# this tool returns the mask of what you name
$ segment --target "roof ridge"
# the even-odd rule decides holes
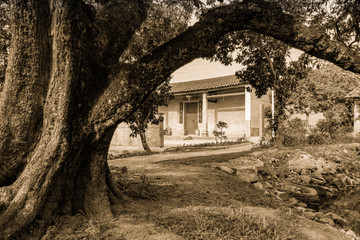
[[[211,78],[196,80],[187,81],[183,82],[171,83],[170,85],[172,88],[171,92],[175,93],[188,92],[206,90],[220,88],[239,85],[244,84],[247,82],[240,79],[239,79],[234,75],[225,75],[227,76],[223,76]]]

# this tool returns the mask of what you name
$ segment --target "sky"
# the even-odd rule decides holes
[[[180,68],[172,74],[173,77],[170,82],[172,83],[179,82],[203,79],[217,77],[230,75],[234,75],[236,71],[241,69],[243,67],[239,64],[235,63],[229,66],[225,66],[219,62],[210,62],[209,60],[201,59],[196,59],[188,64]],[[297,60],[299,56],[304,52],[296,49],[291,50],[290,60]]]

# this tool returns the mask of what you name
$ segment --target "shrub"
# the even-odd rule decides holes
[[[312,145],[317,145],[330,143],[331,141],[331,137],[329,133],[325,132],[321,132],[316,129],[310,133],[308,137],[308,143]]]
[[[303,145],[307,143],[307,129],[305,123],[299,118],[295,118],[291,120],[288,120],[285,124],[283,131],[282,142],[284,146],[292,146]]]
[[[217,124],[217,129],[213,131],[213,135],[215,136],[216,143],[218,142],[218,138],[220,139],[220,143],[221,142],[226,139],[227,139],[227,138],[224,131],[223,130],[224,128],[228,128],[228,124],[225,122],[219,121]]]

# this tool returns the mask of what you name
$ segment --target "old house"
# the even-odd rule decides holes
[[[259,137],[264,134],[266,123],[264,119],[264,109],[271,106],[271,98],[270,94],[257,98],[253,89],[247,82],[236,78],[232,75],[201,80],[173,83],[171,85],[175,98],[169,102],[167,107],[163,106],[158,110],[164,117],[164,124],[165,134],[176,136],[196,135],[197,136],[212,136],[213,130],[216,130],[216,124],[220,121],[226,122],[229,126],[226,130],[227,137]]]

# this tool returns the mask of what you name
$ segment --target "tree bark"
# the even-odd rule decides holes
[[[30,233],[34,234],[41,224],[40,235],[43,227],[49,224],[57,214],[70,214],[81,210],[90,217],[104,220],[112,218],[111,201],[120,195],[111,178],[106,159],[111,138],[115,129],[115,125],[110,126],[101,134],[94,132],[88,117],[94,91],[98,81],[105,82],[110,72],[98,62],[99,58],[92,56],[92,52],[97,49],[95,20],[90,13],[90,9],[80,1],[64,0],[52,1],[52,6],[42,5],[43,1],[19,1],[14,3],[12,10],[17,14],[22,14],[23,25],[27,26],[28,22],[33,22],[33,25],[29,24],[30,32],[39,21],[42,25],[50,27],[47,23],[51,22],[52,41],[50,47],[39,50],[42,42],[34,41],[35,35],[27,40],[33,43],[24,46],[20,43],[12,45],[13,58],[10,62],[10,70],[6,80],[5,100],[0,109],[5,116],[7,109],[20,112],[16,107],[18,102],[23,103],[31,96],[35,100],[27,105],[38,107],[37,101],[41,101],[40,110],[35,113],[28,111],[41,120],[34,132],[38,134],[38,140],[32,148],[25,146],[22,151],[28,155],[27,164],[21,164],[26,167],[11,185],[0,189],[0,205],[3,210],[0,214],[0,239],[26,239]],[[34,79],[33,88],[23,89],[28,84],[17,81],[25,81],[29,74],[21,77],[17,75],[20,70],[22,62],[29,63],[29,72],[36,75],[39,68],[46,73],[44,79],[46,90],[42,97],[37,94],[39,79]],[[51,56],[51,60],[47,59],[46,63],[52,67],[42,68],[43,59],[33,59],[26,54],[37,50],[46,52],[45,56]],[[44,22],[44,16],[35,13],[43,8],[53,15],[51,21]],[[27,27],[13,33],[14,41],[26,33]],[[25,115],[11,113],[9,116],[17,119],[21,116],[31,120],[31,114]],[[1,164],[15,163],[11,155],[8,159],[1,158]],[[34,123],[30,122],[22,128],[31,133]],[[140,18],[132,23],[130,27],[134,32],[135,25],[139,26],[142,20]],[[10,95],[17,91],[23,91],[28,94],[17,95],[17,99]],[[13,75],[11,69],[16,67],[20,68]],[[3,144],[15,149],[7,140]],[[26,160],[22,155],[16,154],[22,161]],[[48,37],[48,32],[37,33]],[[4,136],[14,137],[12,133]],[[15,83],[15,87],[11,87],[11,83]],[[2,157],[8,155],[1,153]]]
[[[18,175],[26,165],[28,155],[38,142],[42,123],[42,113],[49,79],[50,57],[49,51],[50,43],[49,31],[50,15],[48,1],[43,0],[34,2],[16,1],[12,4],[13,12],[11,30],[12,34],[10,51],[5,84],[0,103],[0,186],[8,185],[15,181]]]
[[[146,137],[145,131],[140,131],[139,133],[141,140],[142,145],[144,150],[145,150],[146,153],[152,153],[152,152],[147,142]]]

